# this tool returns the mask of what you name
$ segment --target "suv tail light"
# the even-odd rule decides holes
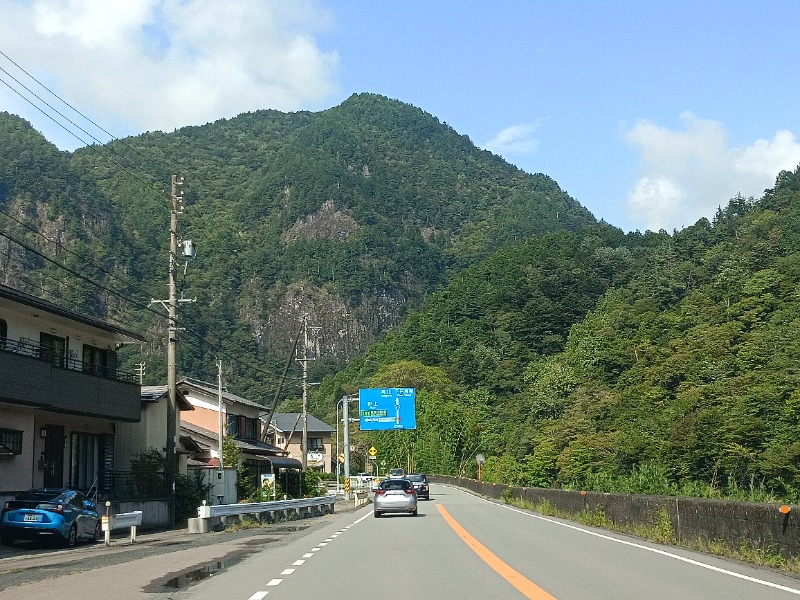
[[[385,494],[385,490],[380,488],[379,488],[375,490],[375,495],[381,495]]]

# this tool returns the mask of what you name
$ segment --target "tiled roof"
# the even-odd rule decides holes
[[[277,429],[282,432],[291,432],[297,422],[297,431],[302,430],[302,418],[299,422],[298,419],[301,413],[274,413],[273,420],[276,424]],[[313,432],[329,433],[335,431],[335,429],[314,416],[309,414],[307,418],[308,420],[308,431]]]

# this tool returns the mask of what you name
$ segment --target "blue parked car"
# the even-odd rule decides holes
[[[17,539],[32,539],[50,537],[69,547],[73,547],[79,538],[97,542],[101,535],[101,519],[95,504],[79,491],[67,488],[29,489],[6,503],[0,516],[0,542],[4,545],[11,545]]]

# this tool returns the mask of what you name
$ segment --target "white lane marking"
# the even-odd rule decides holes
[[[649,547],[644,545],[603,534],[570,524],[557,521],[553,519],[521,510],[513,507],[497,503],[479,496],[474,496],[498,507],[507,509],[522,515],[534,518],[610,541],[650,552],[726,575],[795,594],[800,596],[800,589],[792,588],[718,567],[656,548]]]
[[[368,517],[370,513],[367,513],[356,521],[325,540],[325,543],[319,543],[317,547],[312,548],[311,552],[304,554],[303,559],[309,558],[315,555],[313,553],[318,551],[329,542],[351,527],[359,523]],[[269,591],[260,591],[253,594],[248,600],[262,600],[268,595]],[[276,578],[267,583],[267,586],[277,586],[284,580]],[[282,571],[281,575],[288,575],[293,573],[296,569],[287,568]],[[293,566],[300,566],[302,565],[307,561],[299,559],[292,563]]]
[[[327,545],[327,542],[322,542],[317,544],[319,545],[317,546],[323,547]]]

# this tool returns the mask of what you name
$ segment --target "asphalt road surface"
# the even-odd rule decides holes
[[[162,600],[233,600],[421,598],[572,600],[759,600],[800,599],[800,579],[769,570],[583,526],[509,507],[452,487],[433,484],[430,501],[420,501],[419,517],[400,515],[374,519],[370,506],[292,523],[272,526],[259,531],[200,535],[166,534],[134,548],[121,542],[111,548],[80,548],[67,552],[46,554],[51,564],[35,566],[42,556],[0,558],[0,599],[73,597]],[[76,564],[60,571],[59,564],[71,562]],[[106,564],[97,562],[103,555],[113,562]]]

